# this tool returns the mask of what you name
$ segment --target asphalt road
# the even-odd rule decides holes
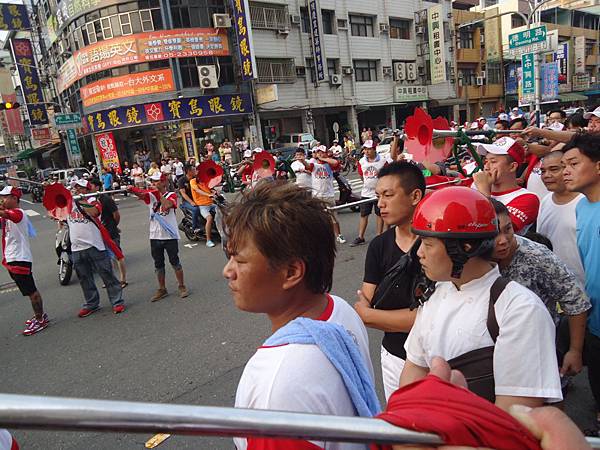
[[[33,242],[34,274],[52,322],[49,328],[32,337],[21,336],[23,322],[32,315],[30,303],[14,289],[0,290],[0,392],[90,398],[205,405],[232,406],[238,381],[245,363],[270,332],[267,317],[236,311],[221,273],[225,260],[218,246],[210,250],[201,244],[188,249],[185,237],[180,244],[180,254],[191,296],[181,300],[176,294],[176,283],[171,270],[167,269],[168,287],[172,295],[155,304],[148,301],[156,288],[147,235],[147,208],[131,197],[119,201],[122,219],[122,242],[127,260],[129,286],[125,289],[126,313],[113,315],[104,290],[102,294],[102,310],[86,318],[76,317],[82,302],[82,294],[76,276],[67,287],[60,286],[57,279],[56,258],[53,250],[55,224],[44,216],[42,206],[23,204],[24,208],[41,214],[30,217],[39,234]],[[13,430],[23,449],[139,449],[151,435],[139,434],[27,431]],[[335,270],[333,292],[352,302],[361,283],[366,246],[352,248],[346,244],[339,247]],[[580,375],[576,379],[567,402],[567,410],[582,428],[592,428],[592,401],[585,377]],[[160,449],[232,449],[232,441],[227,438],[173,436],[161,445]],[[358,213],[340,213],[342,229],[349,242],[356,236]],[[377,373],[379,394],[383,398],[379,369],[380,332],[370,330],[371,352]],[[3,269],[0,273],[0,286],[11,281]],[[366,234],[368,239],[374,235],[373,219]]]

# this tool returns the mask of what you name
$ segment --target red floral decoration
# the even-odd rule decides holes
[[[221,183],[224,172],[222,167],[212,160],[208,160],[201,163],[197,166],[197,180],[206,185],[210,188],[214,187]]]
[[[58,220],[66,220],[72,211],[72,194],[60,183],[55,183],[47,186],[44,188],[43,204],[50,216]]]

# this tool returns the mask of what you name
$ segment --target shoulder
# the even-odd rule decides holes
[[[392,243],[395,242],[395,226],[389,229],[373,238],[369,244],[369,250],[374,249],[383,250]]]
[[[540,315],[545,318],[550,318],[547,308],[539,297],[531,290],[516,281],[510,281],[507,285],[499,297],[496,306],[499,324],[506,323],[513,321],[520,323],[526,322],[532,318],[532,314]]]

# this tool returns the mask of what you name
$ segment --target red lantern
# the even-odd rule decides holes
[[[44,188],[43,205],[47,210],[50,216],[58,220],[66,220],[72,211],[72,194],[60,183],[53,183]]]
[[[207,188],[212,188],[216,186],[221,183],[224,172],[223,173],[223,168],[212,160],[208,160],[201,163],[197,166],[197,180],[204,184],[209,187]]]

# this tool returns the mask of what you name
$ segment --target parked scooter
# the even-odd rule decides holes
[[[73,264],[71,254],[71,245],[69,229],[68,225],[64,222],[60,222],[60,227],[56,233],[55,248],[58,259],[57,264],[59,269],[58,274],[59,281],[61,285],[68,285],[71,279],[73,270]]]

